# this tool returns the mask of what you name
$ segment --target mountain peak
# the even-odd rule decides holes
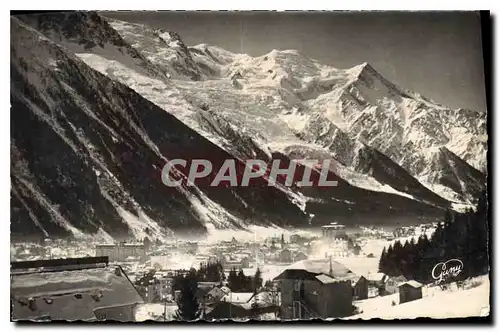
[[[359,78],[363,75],[374,75],[381,76],[368,62],[364,62],[360,64],[351,68],[350,70],[353,75],[357,78]]]
[[[371,63],[365,62],[350,69],[348,69],[354,82],[363,82],[368,85],[372,87],[378,84],[380,90],[382,86],[385,86],[384,90],[385,89],[393,95],[397,95],[403,97],[407,97],[406,93],[399,87],[385,78],[385,77],[372,67]]]

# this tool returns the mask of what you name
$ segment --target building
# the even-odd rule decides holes
[[[245,268],[249,268],[250,264],[250,261],[248,257],[244,257],[240,260],[223,260],[222,263],[224,267],[225,270],[230,270],[234,268],[237,270]]]
[[[368,282],[368,289],[369,297],[373,297],[377,296],[382,295],[385,293],[385,286],[387,279],[388,281],[388,276],[383,273],[369,273],[366,277],[366,278]]]
[[[210,303],[212,302],[216,302],[220,301],[223,297],[231,292],[226,286],[221,286],[223,287],[215,287],[213,288],[208,292],[206,297],[206,301]]]
[[[147,303],[157,303],[161,302],[162,298],[162,287],[159,280],[157,278],[153,278],[149,280],[149,283],[145,288],[144,298]]]
[[[259,315],[272,313],[275,314],[279,311],[279,307],[273,301],[273,296],[267,292],[261,292],[256,294],[250,293],[233,293],[225,297],[220,301],[205,304],[205,314],[204,318],[208,320],[241,319],[258,319]]]
[[[77,320],[86,321],[108,320],[117,321],[135,321],[135,307],[144,302],[121,267],[109,265],[107,257],[90,257],[88,258],[79,258],[21,262],[11,263],[11,314],[12,320],[58,320],[73,321]]]
[[[422,284],[414,280],[412,280],[403,283],[399,285],[400,304],[416,300],[422,298]]]
[[[352,279],[353,289],[353,296],[354,300],[360,300],[367,299],[368,297],[368,280],[363,276],[358,277],[360,278],[356,278]]]
[[[405,277],[401,275],[402,276],[392,277],[388,277],[385,283],[385,291],[384,295],[394,294],[398,292],[398,286],[403,283],[409,281]]]
[[[322,234],[323,238],[329,241],[337,239],[344,239],[347,237],[346,234],[345,226],[344,225],[334,222],[327,225],[322,226]]]
[[[352,306],[353,292],[351,284],[352,272],[341,264],[331,260],[306,260],[293,264],[274,279],[280,282],[281,301],[280,306],[280,315],[281,319],[300,319],[321,318],[344,317],[352,314]]]
[[[100,244],[96,245],[96,256],[105,256],[109,257],[109,262],[122,262],[126,261],[130,257],[134,257],[141,261],[146,261],[146,249],[144,244],[123,243],[119,243],[117,244]]]

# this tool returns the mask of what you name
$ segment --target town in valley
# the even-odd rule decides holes
[[[196,307],[193,313],[195,319],[216,320],[277,320],[380,317],[390,317],[419,301],[438,301],[439,296],[449,296],[452,289],[468,292],[488,289],[488,278],[480,277],[443,286],[436,283],[423,284],[402,275],[392,276],[380,272],[381,254],[389,248],[431,239],[440,224],[434,223],[389,228],[379,227],[350,227],[333,222],[317,230],[255,229],[255,231],[220,231],[218,236],[197,240],[184,240],[175,238],[151,240],[107,241],[97,240],[93,243],[79,241],[46,238],[40,241],[13,243],[11,247],[11,290],[23,293],[32,282],[46,290],[24,298],[13,308],[17,318],[35,320],[54,319],[70,310],[71,303],[80,301],[89,306],[89,310],[73,311],[63,319],[78,320],[92,320],[106,319],[122,321],[171,321],[184,318],[179,313],[179,305],[183,305],[184,279],[193,279],[192,296]],[[57,303],[62,295],[72,298],[61,303],[66,307],[60,312]],[[99,283],[107,283],[104,291],[99,289]],[[108,303],[108,309],[101,308],[102,302]]]

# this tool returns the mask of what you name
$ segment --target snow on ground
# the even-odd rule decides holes
[[[177,309],[178,308],[176,304],[169,304],[165,305],[160,303],[147,303],[139,305],[136,309],[135,315],[136,321],[141,322],[149,320],[161,321],[165,321],[165,312],[166,314],[166,321],[174,320],[174,316]]]
[[[188,270],[192,268],[199,268],[199,262],[194,255],[191,255],[174,252],[171,257],[159,256],[151,256],[151,264],[153,267],[158,263],[162,268],[174,270]]]
[[[379,258],[385,246],[386,250],[390,245],[394,245],[396,241],[399,241],[403,246],[406,241],[411,241],[412,237],[416,243],[420,235],[424,235],[417,230],[416,229],[416,234],[413,236],[400,237],[393,240],[375,239],[368,239],[362,243],[362,254],[368,254],[372,253],[375,257]],[[425,231],[426,236],[430,239],[434,233],[434,229],[429,229]]]
[[[342,264],[351,270],[355,274],[359,276],[367,276],[368,274],[377,273],[378,271],[379,257],[370,258],[366,257],[356,256],[352,256],[350,257],[336,257],[335,260]]]
[[[155,238],[161,238],[163,230],[154,222],[153,222],[144,214],[137,216],[127,210],[121,206],[118,205],[116,208],[117,212],[120,216],[127,224],[134,235],[135,239],[142,239],[150,236],[146,233],[146,228],[153,226],[153,231],[155,231]]]
[[[234,238],[239,241],[256,241],[260,242],[270,237],[274,237],[281,236],[283,233],[285,238],[289,238],[290,235],[298,233],[294,230],[289,230],[285,229],[275,226],[263,226],[249,225],[247,230],[241,230],[221,229],[209,228],[206,237],[202,242],[208,244],[214,244],[221,241],[230,241]],[[303,234],[309,234],[313,237],[312,233],[306,231],[302,231]]]
[[[448,290],[441,290],[440,287],[423,287],[423,298],[415,301],[399,304],[399,293],[388,296],[374,298],[355,302],[354,304],[363,312],[359,314],[350,317],[347,319],[369,319],[373,318],[392,319],[415,318],[419,317],[442,318],[451,318],[477,316],[484,316],[488,315],[490,309],[489,300],[489,294],[490,284],[488,276],[483,276],[466,281],[466,288],[458,290],[455,285]],[[481,282],[478,286],[473,284]],[[393,300],[396,305],[392,305]]]

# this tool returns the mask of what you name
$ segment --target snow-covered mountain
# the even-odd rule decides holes
[[[14,234],[36,233],[71,234],[106,232],[113,235],[162,236],[171,231],[204,232],[208,226],[217,228],[244,227],[250,224],[309,227],[337,220],[353,224],[384,223],[408,223],[438,218],[455,203],[471,203],[485,185],[486,151],[486,113],[449,109],[412,92],[405,91],[389,82],[366,63],[346,70],[323,65],[296,51],[273,51],[260,57],[232,53],[214,46],[202,45],[187,47],[178,34],[105,18],[91,12],[22,15],[11,19],[12,180],[12,230]],[[296,158],[334,159],[329,171],[339,180],[339,186],[331,188],[268,187],[266,181],[258,188],[220,188],[200,187],[168,188],[161,183],[159,174],[166,159],[208,157],[216,165],[229,158],[289,161]]]

